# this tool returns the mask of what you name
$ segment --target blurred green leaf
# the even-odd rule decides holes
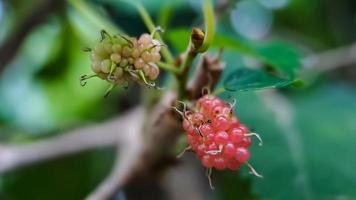
[[[300,57],[297,51],[291,46],[287,44],[280,42],[269,42],[264,44],[258,45],[256,45],[254,49],[254,53],[259,57],[261,61],[269,65],[279,71],[283,74],[289,77],[294,77],[295,72],[299,69],[301,65],[300,61]]]
[[[94,42],[80,34],[79,27],[74,23],[72,18],[62,14],[62,15],[52,18],[45,23],[35,28],[27,37],[13,62],[5,72],[0,80],[0,104],[0,118],[7,121],[8,125],[12,125],[25,132],[32,132],[37,134],[51,132],[55,129],[73,125],[86,120],[96,119],[109,115],[117,111],[111,107],[115,101],[113,97],[109,100],[102,97],[108,84],[98,79],[93,79],[84,87],[80,87],[79,78],[82,74],[91,74],[89,54],[82,51],[82,48],[88,45],[92,45]],[[84,28],[91,31],[91,35],[96,35],[98,41],[100,36],[99,31],[94,24],[89,24]],[[88,19],[84,18],[77,18],[76,23],[83,23]],[[71,10],[70,14],[76,13],[76,10]]]
[[[235,172],[227,170],[223,171],[214,171],[213,174],[213,180],[217,187],[216,188],[216,192],[220,198],[216,199],[225,200],[255,200],[262,199],[252,192],[253,179],[252,179],[248,175],[243,177],[238,174],[240,172]]]
[[[254,43],[245,39],[240,36],[231,36],[220,33],[216,33],[212,47],[218,48],[222,48],[232,50],[242,54],[250,56],[273,68],[283,75],[287,77],[294,77],[296,72],[300,67],[300,56],[295,48],[288,44],[278,41],[267,42],[260,44]],[[167,32],[166,37],[170,44],[179,51],[184,51],[188,44],[191,31],[188,29],[182,29],[171,30]]]
[[[176,29],[172,30],[172,29],[166,32],[162,33],[162,36],[167,39],[172,46],[177,50],[180,52],[184,51],[188,45],[190,37],[191,31],[191,30],[184,28],[179,28],[181,29]]]
[[[27,36],[18,52],[18,54],[2,75],[0,79],[0,107],[0,117],[8,122],[8,124],[14,126],[18,129],[24,129],[29,132],[33,132],[40,133],[46,131],[52,127],[52,117],[48,100],[42,84],[37,81],[34,76],[38,71],[42,69],[45,63],[57,56],[58,52],[60,49],[58,43],[59,27],[58,18],[51,18],[46,24],[39,26]]]
[[[226,79],[224,83],[224,86],[226,90],[231,91],[239,91],[256,90],[270,88],[277,88],[286,86],[294,82],[292,81],[294,80],[280,78],[269,74],[263,71],[254,70],[246,68],[239,68],[231,73]]]
[[[341,198],[346,199],[356,199],[356,192],[354,188],[356,184],[356,177],[354,171],[356,164],[356,158],[353,154],[356,150],[354,143],[356,139],[356,124],[354,120],[356,116],[356,95],[354,88],[339,82],[332,82],[313,87],[303,91],[282,95],[286,98],[287,102],[274,98],[270,99],[269,103],[273,102],[278,113],[274,111],[266,104],[265,93],[243,92],[236,95],[238,102],[235,111],[243,123],[263,137],[264,145],[260,147],[254,143],[251,148],[251,164],[265,177],[261,179],[248,175],[252,183],[251,192],[262,199],[284,200],[317,199],[329,200]],[[227,185],[239,185],[241,180],[237,175],[231,172],[230,177],[225,177],[215,186],[219,191],[223,191],[224,200],[234,200],[241,191],[239,187],[223,187]],[[242,167],[239,174],[246,178],[247,167]]]
[[[110,148],[82,153],[51,161],[40,163],[30,167],[27,167],[10,172],[2,176],[2,186],[0,196],[3,194],[8,200],[75,200],[84,199],[102,180],[110,171],[114,156],[114,150]]]

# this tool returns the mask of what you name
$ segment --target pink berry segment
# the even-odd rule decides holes
[[[245,125],[241,124],[239,120],[232,112],[232,106],[224,103],[220,98],[210,95],[206,95],[198,99],[193,109],[185,112],[184,114],[183,127],[187,134],[187,139],[193,150],[197,155],[205,167],[210,168],[214,168],[218,170],[228,169],[233,170],[238,170],[242,164],[246,163],[250,159],[250,154],[248,148],[251,144],[251,139],[248,134],[248,129]]]

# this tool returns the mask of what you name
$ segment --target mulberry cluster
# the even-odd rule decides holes
[[[147,33],[142,34],[139,38],[120,36],[110,36],[107,32],[102,32],[102,40],[91,52],[91,59],[92,61],[91,68],[95,75],[113,84],[121,84],[133,79],[134,80],[140,83],[152,86],[160,73],[158,66],[155,64],[161,59],[160,50],[162,45],[159,41],[154,39]]]
[[[206,168],[214,168],[220,170],[226,169],[237,170],[241,165],[249,160],[250,154],[248,148],[251,144],[251,140],[248,128],[239,122],[238,118],[235,117],[232,112],[232,105],[226,105],[222,100],[217,97],[206,95],[197,101],[193,111],[186,111],[184,114],[183,127],[187,134],[187,139],[192,149],[197,155]]]

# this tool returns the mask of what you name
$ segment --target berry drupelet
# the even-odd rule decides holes
[[[249,132],[248,128],[239,122],[238,118],[234,116],[232,111],[233,107],[232,105],[226,105],[222,100],[217,97],[209,95],[205,95],[196,102],[193,110],[185,111],[184,114],[183,127],[187,134],[187,139],[191,148],[197,155],[206,168],[214,168],[218,170],[228,169],[237,171],[242,164],[247,163],[250,168],[250,165],[246,162],[250,159],[250,154],[248,148],[251,144],[251,140],[250,136],[255,134]]]
[[[156,64],[161,58],[160,51],[162,44],[157,40],[153,39],[151,35],[146,33],[142,34],[139,38],[129,37],[118,35],[112,36],[102,30],[102,39],[100,43],[95,46],[95,48],[89,50],[91,53],[91,69],[95,74],[91,76],[82,76],[81,81],[85,80],[92,77],[98,77],[109,82],[113,85],[121,85],[128,82],[130,79],[145,85],[154,86],[154,82],[157,78],[160,72],[159,68]]]

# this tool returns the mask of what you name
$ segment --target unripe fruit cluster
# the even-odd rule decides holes
[[[117,84],[129,79],[133,79],[141,83],[148,83],[148,81],[154,81],[159,76],[159,69],[156,64],[161,58],[160,53],[161,45],[159,41],[152,38],[149,34],[145,33],[140,36],[139,39],[132,37],[115,36],[111,37],[110,35],[106,34],[98,45],[91,51],[91,59],[92,61],[91,68],[99,77],[112,83]]]
[[[226,169],[237,170],[241,165],[249,160],[250,154],[247,148],[251,145],[251,138],[247,135],[249,131],[247,127],[239,122],[238,118],[233,115],[231,105],[226,105],[222,100],[217,97],[206,95],[197,101],[193,111],[188,111],[184,112],[185,118],[183,121],[183,127],[187,134],[187,139],[192,149],[197,155],[205,167],[210,168],[214,168],[220,170]]]

